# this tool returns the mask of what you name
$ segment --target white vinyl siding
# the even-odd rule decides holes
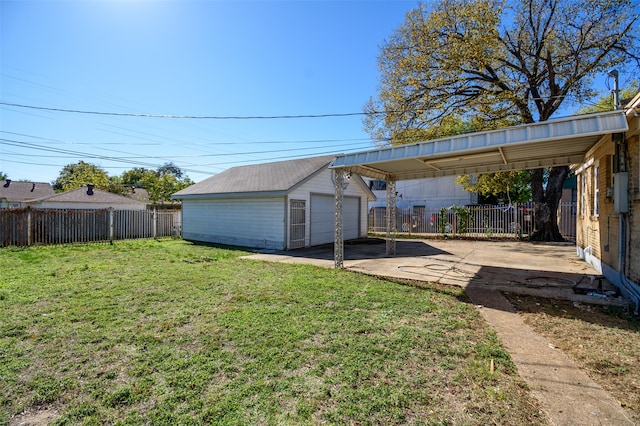
[[[202,200],[183,200],[183,239],[191,240],[259,248],[281,250],[285,248],[285,197],[249,197],[247,198],[237,198]]]
[[[236,194],[223,198],[218,198],[220,194],[212,194],[211,198],[183,198],[183,238],[189,240],[279,250],[309,246],[316,243],[311,239],[312,194],[318,194],[328,198],[331,210],[326,230],[330,235],[329,243],[334,240],[334,232],[333,199],[335,195],[331,170],[324,169],[300,183],[288,192],[287,196],[262,196],[258,194],[243,196]],[[368,190],[359,178],[353,178],[345,193],[344,239],[351,239],[367,235],[367,198]],[[298,235],[291,230],[291,200],[305,205],[304,216],[294,219],[300,224],[304,223],[304,235]]]
[[[465,191],[461,185],[455,183],[455,176],[401,181],[396,181],[396,190],[397,194],[396,205],[398,209],[405,210],[415,206],[423,206],[428,210],[434,209],[447,208],[453,205],[460,206],[477,203],[477,194],[472,192]],[[384,189],[377,189],[375,182],[381,182],[374,180],[370,180],[369,184],[373,186],[372,190],[378,199],[369,203],[369,208],[386,208],[386,185]]]

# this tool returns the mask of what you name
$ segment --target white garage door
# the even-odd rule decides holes
[[[317,194],[311,196],[311,222],[310,226],[311,234],[311,245],[318,245],[334,242],[334,195],[321,195]],[[360,218],[360,199],[357,197],[345,197],[343,201],[343,238],[346,240],[359,237]]]

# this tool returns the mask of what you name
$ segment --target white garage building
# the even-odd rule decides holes
[[[171,197],[182,201],[183,238],[187,240],[225,244],[264,249],[284,250],[335,242],[335,191],[333,173],[328,167],[335,156],[317,157],[231,168],[176,193]],[[367,206],[369,201],[375,200],[375,196],[359,176],[353,176],[344,190],[343,209],[343,229],[345,240],[367,236]]]

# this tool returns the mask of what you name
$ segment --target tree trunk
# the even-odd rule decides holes
[[[569,166],[559,166],[548,169],[548,177],[545,185],[543,169],[531,170],[532,197],[534,202],[535,224],[535,230],[530,239],[540,241],[565,241],[558,228],[557,217],[557,210],[562,194],[562,188],[565,180],[569,173]]]

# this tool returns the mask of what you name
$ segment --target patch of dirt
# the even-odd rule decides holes
[[[505,292],[504,295],[523,317],[524,322],[575,361],[586,374],[618,400],[629,417],[640,425],[640,318],[630,315],[620,308],[585,304],[564,300],[528,296]]]
[[[27,410],[13,417],[8,424],[11,426],[43,426],[52,424],[60,415],[57,409],[53,408],[43,408],[36,410]]]

